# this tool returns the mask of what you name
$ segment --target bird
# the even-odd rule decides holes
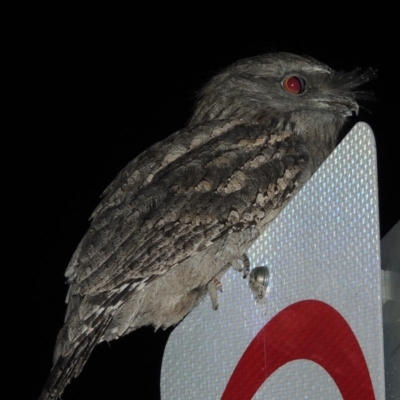
[[[143,326],[166,329],[177,324],[209,293],[212,308],[217,309],[221,278],[230,267],[247,270],[246,251],[301,188],[333,150],[344,123],[359,112],[359,101],[368,95],[357,88],[374,77],[373,70],[337,71],[311,57],[281,52],[265,54],[237,61],[212,77],[199,92],[192,116],[184,128],[150,147],[130,162],[107,188],[92,215],[89,229],[75,251],[65,273],[69,285],[65,321],[57,337],[52,368],[39,400],[59,399],[68,383],[81,372],[94,347],[101,342],[114,340]]]

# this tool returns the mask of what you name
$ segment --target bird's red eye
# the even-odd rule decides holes
[[[292,94],[300,94],[304,92],[306,84],[303,78],[296,76],[290,76],[283,81],[283,86],[285,90]]]

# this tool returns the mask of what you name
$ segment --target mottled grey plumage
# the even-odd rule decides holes
[[[66,272],[70,286],[67,298],[68,306],[64,327],[60,331],[56,345],[53,370],[40,399],[53,399],[59,397],[71,378],[78,375],[95,345],[102,341],[115,339],[144,325],[164,328],[178,323],[204,296],[214,280],[222,275],[230,265],[240,258],[264,229],[278,214],[333,150],[339,131],[347,117],[358,111],[355,88],[370,79],[372,72],[336,72],[313,59],[285,53],[276,53],[239,61],[213,78],[202,91],[193,116],[187,127],[148,149],[127,165],[104,193],[104,198],[93,213],[91,227],[76,250]],[[305,83],[305,90],[297,94],[287,91],[282,83],[290,76],[301,77]]]

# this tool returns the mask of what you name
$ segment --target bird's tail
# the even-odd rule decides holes
[[[38,400],[54,400],[60,398],[66,386],[70,383],[71,379],[78,376],[81,372],[95,346],[98,344],[112,317],[110,315],[109,318],[104,321],[93,330],[90,335],[81,336],[77,341],[77,344],[69,351],[67,351],[65,355],[60,355],[54,364],[49,377],[46,382],[43,390]]]

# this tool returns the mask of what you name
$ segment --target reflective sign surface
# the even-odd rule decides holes
[[[381,297],[375,142],[369,126],[362,123],[356,125],[333,153],[248,252],[251,267],[266,266],[269,272],[269,283],[264,300],[256,302],[246,280],[237,271],[229,270],[222,279],[223,293],[219,295],[219,310],[213,311],[208,297],[172,332],[165,350],[161,380],[162,399],[322,399],[384,399],[384,373],[382,331],[382,308]]]

